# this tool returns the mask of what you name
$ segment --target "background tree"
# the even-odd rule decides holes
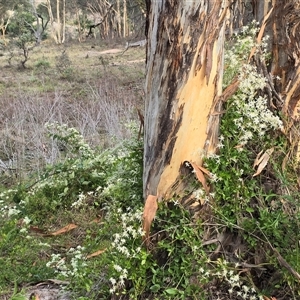
[[[30,0],[30,7],[28,8],[31,13],[34,17],[36,22],[37,23],[33,25],[32,23],[26,23],[28,27],[30,27],[31,30],[35,37],[36,43],[36,45],[39,45],[41,41],[45,34],[45,33],[49,20],[48,16],[45,13],[41,6],[37,7],[35,2],[34,0]]]
[[[34,15],[30,11],[31,7],[28,3],[23,5],[19,5],[17,9],[15,10],[7,29],[8,32],[11,38],[10,41],[10,46],[12,53],[14,48],[16,47],[22,50],[23,59],[21,60],[21,64],[24,68],[29,56],[29,52],[33,47],[37,45],[38,41],[37,38],[37,34],[38,30],[33,24],[36,19]]]
[[[10,22],[15,10],[21,5],[26,4],[27,1],[26,0],[20,1],[12,0],[14,1],[9,1],[1,0],[0,3],[0,30],[2,34],[2,39],[6,39],[5,38],[7,27]]]
[[[88,35],[95,34],[95,29],[98,28],[100,33],[101,38],[106,38],[125,37],[129,35],[133,35],[141,36],[143,31],[140,29],[144,27],[145,16],[143,4],[139,1],[129,1],[113,0],[109,1],[95,0],[88,0],[86,5],[88,9],[93,16],[94,20],[94,24],[89,26],[90,28]]]
[[[51,28],[51,34],[56,43],[59,44],[64,43],[65,39],[65,30],[66,20],[65,16],[66,12],[66,1],[64,0],[47,0],[45,5],[46,5],[48,12],[49,17],[49,21]]]
[[[299,135],[298,131],[299,123],[299,107],[300,103],[299,99],[300,89],[300,66],[299,62],[300,56],[300,20],[299,16],[300,10],[300,2],[295,0],[289,1],[282,1],[274,0],[266,6],[271,12],[268,22],[267,32],[270,36],[271,61],[268,67],[269,74],[276,78],[272,82],[269,78],[269,89],[275,100],[276,107],[287,117],[286,132],[291,144],[291,153],[296,153],[298,163],[299,161]],[[256,6],[255,15],[258,20],[261,17]],[[278,17],[283,15],[285,17]]]

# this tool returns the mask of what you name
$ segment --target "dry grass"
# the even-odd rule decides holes
[[[8,55],[4,54],[0,59],[0,67],[6,71],[0,80],[0,184],[8,184],[21,180],[30,173],[39,171],[47,164],[54,164],[60,157],[61,153],[57,145],[47,138],[44,125],[48,122],[56,122],[77,128],[93,147],[106,147],[127,137],[131,133],[124,125],[133,120],[138,121],[136,107],[142,108],[145,49],[130,49],[124,53],[113,51],[103,54],[106,48],[89,43],[58,46],[45,43],[40,47],[35,48],[29,55],[30,59],[25,70],[19,68],[20,57],[14,57],[8,67]],[[122,46],[112,48],[122,50]]]

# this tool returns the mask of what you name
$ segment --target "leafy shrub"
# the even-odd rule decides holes
[[[73,78],[74,74],[74,68],[72,67],[72,63],[70,59],[68,54],[67,54],[66,50],[64,50],[61,55],[56,57],[56,68],[62,79],[66,79],[69,80]]]
[[[218,153],[208,155],[205,159],[206,166],[213,174],[213,201],[209,204],[215,215],[215,221],[227,228],[226,232],[235,240],[240,239],[241,246],[234,250],[240,255],[235,259],[246,262],[256,261],[265,265],[263,273],[277,274],[277,280],[270,282],[262,280],[258,280],[256,272],[252,271],[251,275],[257,289],[266,289],[266,293],[282,288],[289,282],[295,282],[292,273],[288,274],[287,270],[283,270],[278,259],[278,252],[293,264],[293,268],[298,269],[299,265],[297,261],[299,254],[296,244],[299,237],[296,233],[299,225],[299,217],[296,200],[300,196],[295,183],[295,171],[290,167],[282,168],[289,145],[282,134],[283,122],[270,108],[269,99],[263,96],[267,81],[248,57],[250,51],[254,46],[256,50],[256,59],[264,63],[268,56],[265,41],[258,45],[255,40],[256,29],[254,25],[250,28],[244,28],[241,34],[235,37],[225,55],[225,84],[229,85],[235,77],[240,81],[238,91],[227,101],[224,108],[226,112],[221,121]],[[266,157],[266,162],[258,167],[254,163],[263,153],[273,153]],[[230,248],[224,241],[222,254],[226,256]],[[293,208],[293,213],[288,210]]]
[[[0,195],[0,211],[2,216],[1,233],[8,238],[1,239],[0,250],[2,254],[10,249],[10,259],[2,263],[4,267],[15,271],[11,275],[18,274],[18,282],[37,279],[35,274],[39,274],[39,279],[53,277],[53,271],[58,278],[71,279],[75,291],[83,288],[86,294],[92,284],[86,276],[94,262],[85,263],[87,252],[99,245],[89,234],[91,225],[86,225],[87,231],[79,242],[86,243],[88,247],[78,245],[67,251],[62,253],[53,252],[46,244],[41,241],[41,237],[33,237],[29,234],[30,228],[39,227],[39,230],[45,230],[46,224],[50,225],[53,221],[60,222],[69,218],[70,213],[74,216],[83,212],[89,215],[93,210],[101,216],[108,208],[125,210],[130,207],[142,206],[142,184],[141,180],[142,168],[142,149],[141,141],[129,140],[110,150],[99,152],[91,149],[85,142],[77,130],[53,123],[47,125],[49,136],[54,142],[61,143],[65,150],[65,155],[60,162],[47,168],[38,179],[26,185],[21,185],[13,189],[4,191]],[[17,269],[11,267],[18,254],[22,257],[28,257],[27,261],[33,265],[29,268],[26,264]],[[36,263],[31,260],[36,261],[36,256],[40,251],[48,254]],[[57,260],[63,258],[65,265],[58,265]],[[106,234],[101,236],[108,240],[112,237]],[[32,269],[32,277],[28,276],[28,271]],[[13,228],[20,222],[20,228]],[[1,285],[5,279],[0,277]],[[109,227],[116,226],[109,222]],[[9,273],[3,275],[9,277]],[[62,239],[62,243],[66,242]]]
[[[50,62],[43,58],[43,59],[38,60],[35,65],[36,68],[41,69],[48,69],[50,66]]]

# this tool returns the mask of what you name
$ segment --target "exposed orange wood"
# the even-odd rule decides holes
[[[229,2],[212,1],[206,6],[204,2],[190,1],[171,2],[165,6],[161,2],[153,1],[149,13],[149,28],[148,33],[145,113],[144,179],[144,194],[146,198],[150,194],[170,199],[175,192],[178,196],[184,189],[184,184],[182,179],[183,161],[192,161],[201,167],[203,151],[214,151],[215,142],[218,134],[222,85],[223,61],[222,57],[223,51],[225,20],[228,16]]]
[[[209,114],[211,110],[216,92],[216,85],[214,81],[216,75],[218,71],[218,60],[219,54],[217,45],[215,44],[213,48],[212,63],[210,77],[206,85],[206,70],[204,64],[199,71],[195,73],[197,55],[196,55],[187,80],[185,85],[178,91],[178,102],[177,107],[184,107],[183,112],[181,126],[176,136],[176,140],[170,164],[163,170],[158,187],[158,195],[165,195],[178,176],[178,171],[183,161],[192,161],[199,165],[202,164],[201,154],[205,146],[207,139],[207,126]],[[199,51],[204,37],[203,35],[199,41],[197,51]],[[178,109],[174,115],[174,119],[179,118]]]
[[[156,212],[158,208],[157,199],[158,197],[153,195],[149,195],[146,200],[143,213],[143,229],[145,233],[145,235],[143,238],[143,239],[147,246],[149,246],[149,237],[151,225],[154,218],[156,214]]]

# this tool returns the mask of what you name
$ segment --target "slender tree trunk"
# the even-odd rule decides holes
[[[148,30],[145,120],[144,173],[143,177],[145,198],[150,194],[169,199],[175,192],[178,196],[185,189],[181,182],[182,175],[187,161],[201,165],[201,155],[203,151],[214,151],[218,133],[219,121],[219,97],[222,91],[223,49],[225,23],[228,13],[229,1],[202,0],[194,1],[153,1],[147,0]]]
[[[60,44],[61,42],[61,26],[59,14],[59,0],[57,0],[56,5],[57,3],[56,9],[57,7],[57,13],[58,17],[57,18],[57,22],[55,22],[53,14],[50,0],[47,0],[47,7],[50,21],[52,33],[52,36],[57,44]]]
[[[285,132],[291,143],[291,148],[290,152],[294,155],[299,163],[300,159],[300,140],[298,131],[300,118],[300,31],[300,2],[297,0],[274,0],[270,1],[262,0],[254,0],[252,4],[253,13],[256,20],[263,26],[263,20],[267,15],[266,27],[264,32],[264,36],[269,36],[269,50],[271,54],[271,59],[268,67],[264,66],[262,72],[268,80],[269,98],[272,107],[275,107],[285,115]],[[257,67],[261,68],[260,62]]]
[[[61,28],[60,11],[60,0],[57,0],[56,3],[56,13],[57,17],[56,15],[57,25],[57,33],[56,31],[58,43],[61,44]]]
[[[50,0],[47,0],[46,5],[48,12],[51,26],[53,24],[54,20],[53,14],[51,6]]]
[[[62,41],[60,42],[64,43],[65,41],[65,36],[66,20],[66,0],[63,0],[63,16],[62,31]]]
[[[120,0],[117,0],[117,29],[118,35],[120,38],[122,34],[121,33],[121,19],[120,4]]]
[[[9,18],[6,22],[6,24],[3,18],[1,19],[0,28],[2,32],[2,38],[4,42],[5,46],[7,44],[5,40],[6,33],[6,29],[9,23]]]
[[[81,44],[82,38],[82,32],[80,20],[80,13],[78,8],[77,7],[76,13],[76,17],[78,25],[77,24],[78,36],[78,40]]]
[[[123,0],[123,37],[126,37],[127,35],[127,0]]]
[[[283,97],[284,103],[283,108],[283,112],[296,120],[299,120],[299,108],[300,103],[299,99],[300,91],[300,2],[297,0],[292,1],[285,0],[281,1],[277,0],[273,0],[272,3],[274,8],[271,22],[273,31],[272,42],[272,60],[271,71],[274,76],[278,76],[276,85],[278,90]],[[283,14],[286,18],[280,18]]]

